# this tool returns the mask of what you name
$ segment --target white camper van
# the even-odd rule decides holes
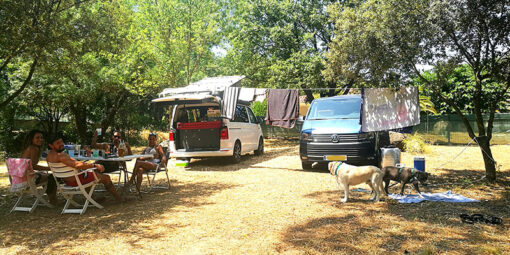
[[[226,77],[207,78],[183,88],[164,89],[159,98],[153,100],[153,102],[163,104],[169,108],[170,115],[169,146],[170,158],[185,159],[211,157],[230,157],[235,162],[239,162],[242,155],[253,152],[258,156],[264,153],[264,144],[262,131],[258,121],[249,106],[249,102],[236,101],[235,111],[230,119],[222,115],[222,97],[226,88],[238,86],[243,76],[230,76]]]

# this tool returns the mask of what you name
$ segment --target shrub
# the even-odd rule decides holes
[[[252,109],[255,116],[266,116],[267,106],[267,101],[265,98],[263,102],[260,102],[256,101],[251,104],[251,109]]]
[[[424,153],[428,150],[428,146],[425,142],[424,138],[417,132],[413,134],[406,137],[403,141],[404,145],[404,149],[406,152],[415,153]]]

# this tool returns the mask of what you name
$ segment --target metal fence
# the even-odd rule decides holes
[[[417,132],[425,137],[426,140],[437,144],[468,144],[472,139],[468,136],[467,131],[461,119],[455,114],[450,114],[446,115],[435,116],[431,115],[421,115],[421,122],[418,126],[414,127],[413,132]],[[495,116],[493,128],[493,136],[490,144],[510,144],[510,114],[504,113],[506,114],[496,114]],[[466,115],[467,118],[475,132],[475,134],[479,134],[474,115]],[[484,116],[484,120],[488,120],[488,115]]]
[[[426,141],[437,144],[468,144],[471,140],[468,135],[465,127],[461,120],[456,114],[440,115],[441,116],[426,115],[422,114],[421,117],[420,124],[414,127],[413,128],[413,133],[417,133],[423,136]],[[510,114],[496,114],[494,122],[492,144],[510,144]],[[266,125],[262,117],[261,119],[261,126],[265,137],[270,138],[277,138],[298,139],[302,124],[301,122],[297,122],[294,128],[290,129],[270,126]],[[477,128],[474,115],[467,115],[467,117],[475,131],[477,134]],[[486,119],[489,117],[485,115]]]

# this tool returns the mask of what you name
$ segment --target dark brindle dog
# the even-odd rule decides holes
[[[405,167],[401,167],[387,166],[382,169],[382,172],[385,192],[388,194],[388,189],[390,180],[399,181],[401,184],[401,190],[400,195],[403,195],[404,190],[406,183],[412,183],[421,198],[422,196],[418,186],[418,182],[419,182],[426,187],[426,183],[429,174],[425,172],[419,171],[417,169]]]

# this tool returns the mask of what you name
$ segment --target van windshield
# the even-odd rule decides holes
[[[350,98],[346,99],[338,98],[333,98],[335,99],[317,101],[312,104],[306,119],[309,120],[335,119],[360,119],[361,103],[361,98]]]

